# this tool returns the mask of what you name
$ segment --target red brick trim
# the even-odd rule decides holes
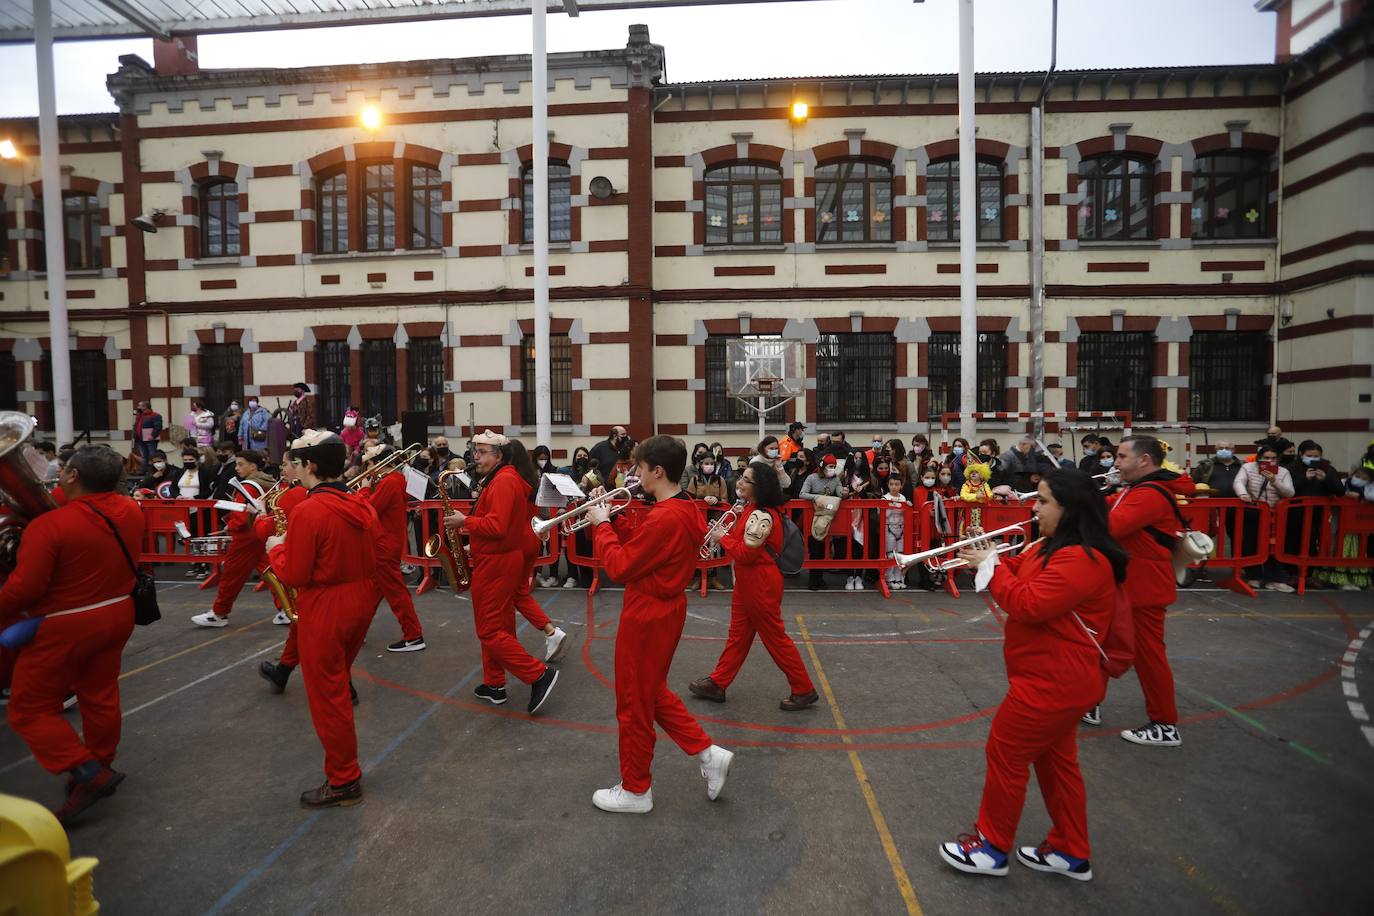
[[[1148,272],[1150,268],[1150,262],[1089,262],[1086,266],[1087,273],[1125,273]]]
[[[236,280],[232,279],[217,279],[213,280],[204,280],[200,281],[200,288],[203,290],[210,290],[233,289],[237,287]]]
[[[1235,271],[1260,271],[1265,269],[1266,263],[1262,260],[1252,260],[1250,261],[1202,261],[1200,269],[1204,272]]]
[[[775,274],[775,267],[771,265],[750,265],[746,266],[714,266],[714,276],[721,277],[744,276],[771,276]]]
[[[566,275],[566,266],[562,265],[551,265],[548,269],[549,276],[561,276]],[[527,266],[525,269],[525,277],[534,277],[534,266]]]
[[[1307,154],[1323,148],[1346,134],[1365,128],[1374,127],[1374,112],[1365,112],[1348,119],[1286,150],[1283,161],[1288,164]]]
[[[960,263],[942,263],[937,265],[937,274],[959,274],[961,267]],[[999,269],[999,265],[995,263],[980,263],[976,265],[976,273],[997,273]]]
[[[1289,198],[1318,186],[1355,170],[1368,167],[1374,167],[1374,153],[1359,153],[1290,184],[1283,189],[1283,197]]]
[[[887,268],[885,264],[856,264],[852,265],[825,265],[825,275],[853,275],[886,274]]]
[[[1281,328],[1278,333],[1279,341],[1288,341],[1305,337],[1341,333],[1352,330],[1367,329],[1374,329],[1374,315],[1366,314],[1355,314],[1332,319],[1327,319]]]
[[[1347,233],[1327,240],[1282,254],[1281,263],[1285,266],[1359,245],[1374,244],[1374,231],[1365,230]]]

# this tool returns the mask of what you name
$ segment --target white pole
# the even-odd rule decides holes
[[[958,84],[959,138],[960,251],[961,363],[960,435],[971,441],[975,435],[975,424],[971,415],[977,408],[976,246],[978,227],[978,213],[974,105],[974,0],[959,0],[959,80]]]
[[[761,393],[758,397],[758,402],[757,406],[759,427],[759,442],[763,439],[766,434],[766,399]]]
[[[34,0],[33,10],[39,105],[39,128],[45,247],[47,271],[52,387],[51,395],[56,438],[59,447],[73,441],[73,428],[68,323],[65,284],[66,278],[63,201],[60,174],[58,126],[55,93],[51,0]]]
[[[536,443],[552,446],[550,323],[548,257],[549,216],[548,211],[548,110],[546,28],[546,0],[531,0],[533,32],[532,71],[533,175],[534,295]]]

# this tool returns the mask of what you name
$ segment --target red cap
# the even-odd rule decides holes
[[[830,465],[834,465],[837,463],[836,458],[833,454],[828,453],[822,457],[821,462],[823,464]]]

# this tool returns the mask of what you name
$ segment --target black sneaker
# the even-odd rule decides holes
[[[548,698],[558,678],[558,672],[556,668],[546,666],[544,674],[532,684],[530,698],[527,708],[527,712],[532,715],[537,712]]]
[[[1176,726],[1152,722],[1136,729],[1124,730],[1120,733],[1122,738],[1133,743],[1148,746],[1173,747],[1181,746],[1181,737]]]
[[[427,647],[423,636],[410,640],[403,639],[388,645],[387,650],[391,652],[408,652],[424,650]]]
[[[1017,851],[1017,858],[1023,865],[1034,870],[1061,875],[1079,881],[1088,881],[1092,879],[1092,872],[1089,860],[1078,858],[1054,849],[1046,842],[1037,847],[1020,847]]]
[[[477,698],[486,700],[496,706],[502,705],[507,702],[507,694],[505,686],[493,686],[485,684],[481,684],[474,690],[474,694]]]
[[[302,793],[300,800],[301,807],[311,809],[339,806],[351,806],[359,804],[362,800],[363,795],[361,779],[359,778],[345,785],[336,787],[327,782],[315,789]]]
[[[1094,727],[1100,727],[1102,722],[1101,717],[1101,709],[1100,705],[1096,705],[1081,717],[1082,724]]]
[[[62,707],[64,711],[72,709],[77,705],[78,701],[76,693],[72,692],[73,693],[68,693],[64,699]]]
[[[283,693],[294,667],[294,666],[265,661],[259,664],[259,674],[273,685],[273,692],[277,694]]]
[[[10,688],[6,687],[7,688],[0,688],[0,706],[7,706],[10,699]]]

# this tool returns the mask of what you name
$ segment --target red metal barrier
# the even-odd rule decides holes
[[[1244,574],[1246,568],[1264,565],[1270,554],[1272,535],[1271,509],[1264,503],[1249,503],[1239,499],[1195,498],[1179,506],[1180,512],[1191,529],[1204,532],[1213,538],[1215,546],[1212,556],[1198,563],[1192,564],[1192,568],[1219,568],[1231,570],[1231,577],[1216,583],[1254,598],[1256,592],[1247,584]]]
[[[424,570],[421,580],[415,590],[416,595],[422,595],[434,589],[438,584],[434,573],[440,566],[440,559],[424,556],[425,545],[432,536],[441,532],[443,509],[443,500],[410,501],[409,506],[411,517],[411,530],[414,534],[415,544],[413,551],[407,546],[402,559],[403,563],[420,567]],[[469,514],[475,502],[471,500],[450,500],[450,509]],[[466,546],[466,536],[461,541]]]
[[[194,537],[207,536],[222,532],[226,518],[230,513],[224,510],[215,509],[213,500],[145,499],[137,501],[144,516],[145,532],[140,557],[141,564],[162,563],[202,563],[212,566],[212,573],[197,585],[203,591],[216,583],[223,560],[214,556],[193,556],[190,552],[190,545],[182,539],[176,527],[178,523],[185,525]]]
[[[1277,561],[1298,567],[1298,594],[1305,594],[1306,579],[1311,568],[1350,568],[1374,566],[1371,551],[1374,547],[1374,504],[1347,497],[1301,497],[1281,501],[1274,511],[1276,520],[1273,554]]]
[[[973,503],[948,498],[943,501],[944,520],[937,519],[933,503],[928,503],[920,514],[920,539],[916,552],[967,538],[966,529],[972,526],[972,515],[977,510],[979,526],[985,531],[993,531],[1013,524],[1028,523],[1033,519],[1033,502],[1005,502]],[[951,570],[944,578],[945,587],[953,597],[958,597],[959,593],[954,574]],[[1026,524],[1026,537],[1006,539],[1014,542],[1023,541],[1029,537],[1032,528]],[[952,553],[940,559],[954,559],[956,555]]]

